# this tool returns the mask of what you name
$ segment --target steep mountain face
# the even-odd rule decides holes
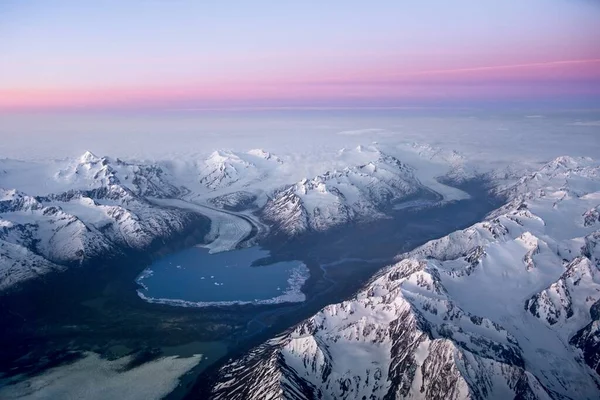
[[[195,214],[185,211],[155,207],[141,196],[171,196],[181,191],[164,181],[162,170],[155,166],[141,166],[97,157],[87,152],[79,161],[58,172],[55,179],[65,181],[75,188],[66,192],[44,196],[30,196],[15,190],[0,189],[0,251],[3,257],[0,266],[0,290],[51,271],[64,270],[66,266],[84,264],[97,257],[133,249],[140,250],[147,248],[158,241],[163,241],[184,230],[199,218]]]
[[[213,389],[213,398],[358,399],[401,398],[434,399],[595,399],[600,397],[599,353],[600,345],[600,272],[598,239],[600,235],[597,225],[586,223],[586,213],[600,204],[600,165],[589,159],[559,158],[502,190],[508,202],[481,222],[431,242],[398,257],[398,263],[385,269],[350,300],[329,306],[285,333],[224,366]]]
[[[282,233],[293,236],[308,231],[322,231],[351,222],[371,220],[385,217],[384,209],[392,204],[417,193],[423,187],[415,176],[413,169],[392,156],[376,151],[371,161],[361,165],[326,172],[311,179],[304,179],[297,183],[283,188],[272,195],[261,212],[261,217]]]

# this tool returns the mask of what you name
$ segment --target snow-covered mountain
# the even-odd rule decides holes
[[[172,196],[180,193],[179,189],[163,180],[161,168],[154,166],[129,164],[118,160],[113,162],[107,158],[99,158],[88,152],[79,159],[60,170],[54,176],[57,187],[71,187],[68,191],[39,196],[31,196],[13,189],[0,189],[0,254],[2,258],[0,265],[0,290],[15,284],[53,271],[64,270],[67,266],[84,264],[97,257],[133,249],[141,250],[183,231],[198,219],[197,215],[187,211],[157,207],[148,202],[144,196]]]
[[[508,199],[506,204],[475,225],[430,242],[398,258],[398,262],[382,271],[350,300],[326,307],[317,314],[238,359],[232,360],[220,370],[218,383],[213,387],[213,397],[220,399],[382,399],[403,398],[428,399],[596,399],[600,397],[600,246],[600,223],[595,216],[600,202],[600,165],[593,160],[561,157],[510,185],[497,189]]]
[[[468,161],[465,156],[455,150],[451,149],[437,147],[424,143],[414,143],[401,144],[397,147],[407,152],[415,153],[422,159],[442,165],[449,170],[444,174],[444,178],[459,182],[473,178],[479,174]]]
[[[114,160],[108,157],[98,157],[88,151],[77,160],[69,163],[58,171],[54,176],[55,181],[63,184],[70,189],[96,189],[106,187],[110,185],[117,185],[130,190],[138,196],[151,197],[174,197],[182,194],[184,188],[173,186],[174,179],[163,168],[157,164],[129,163],[118,159]]]
[[[209,189],[214,190],[221,188],[226,188],[238,183],[246,187],[267,179],[268,175],[274,171],[283,161],[278,157],[261,149],[254,149],[244,153],[222,150],[211,153],[209,157],[201,163],[199,170],[200,182]]]
[[[292,236],[311,230],[322,231],[351,222],[370,220],[385,217],[383,210],[387,207],[424,189],[414,173],[414,169],[399,160],[376,149],[372,149],[370,153],[371,159],[364,164],[326,172],[310,179],[305,179],[276,191],[267,202],[261,213],[262,218],[275,226],[279,231]]]

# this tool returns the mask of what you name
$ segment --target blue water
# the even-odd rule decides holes
[[[439,203],[440,202],[436,200],[422,199],[417,199],[415,200],[407,201],[395,204],[393,207],[394,210],[401,210],[409,208],[426,207],[435,205]]]
[[[179,300],[196,303],[264,302],[287,294],[287,302],[293,294],[296,299],[290,301],[303,301],[303,296],[299,291],[300,286],[308,276],[308,271],[301,261],[280,262],[266,266],[250,267],[254,261],[269,256],[269,252],[258,247],[249,248],[211,254],[204,248],[194,247],[173,254],[156,261],[139,276],[137,280],[144,288],[139,292],[148,299]]]

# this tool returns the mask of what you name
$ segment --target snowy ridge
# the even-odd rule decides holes
[[[592,160],[561,157],[502,190],[508,203],[494,212],[484,221],[431,242],[399,257],[398,263],[383,270],[351,300],[329,306],[284,334],[223,367],[213,391],[214,398],[329,399],[396,398],[436,399],[503,399],[507,398],[556,399],[594,399],[600,396],[600,271],[597,224],[587,224],[585,214],[600,204],[600,166]]]
[[[587,226],[591,226],[596,224],[600,224],[600,206],[597,206],[587,211],[583,214],[584,220],[584,225]]]
[[[0,290],[6,289],[23,281],[39,277],[48,273],[62,271],[65,267],[53,263],[23,246],[5,241],[0,239],[0,257],[3,261],[0,271]]]

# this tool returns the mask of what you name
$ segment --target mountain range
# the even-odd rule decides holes
[[[155,243],[164,242],[191,227],[199,216],[193,208],[168,207],[156,200],[177,199],[201,206],[200,211],[208,212],[210,208],[227,212],[240,212],[266,226],[271,232],[288,236],[323,231],[348,223],[386,218],[386,210],[396,203],[422,192],[433,192],[420,181],[416,169],[373,145],[344,151],[336,155],[335,165],[344,164],[345,168],[337,169],[325,163],[317,167],[326,170],[313,177],[303,178],[295,183],[280,183],[297,178],[295,164],[259,148],[247,152],[215,151],[206,158],[178,164],[172,161],[158,162],[136,162],[97,156],[87,151],[79,158],[46,163],[0,160],[0,251],[3,257],[0,267],[0,290],[53,271],[60,271],[74,265],[81,265],[95,258],[130,250],[145,250]],[[428,166],[437,153],[417,156],[422,165]],[[213,225],[213,235],[205,240],[214,240],[220,229]],[[218,219],[212,218],[212,225],[221,223]],[[447,168],[454,168],[456,159]]]
[[[463,199],[469,195],[454,186],[475,179],[486,181],[490,196],[503,199],[504,204],[473,225],[429,242],[396,257],[396,262],[380,271],[352,297],[340,303],[333,304],[219,368],[211,394],[216,399],[395,399],[597,399],[600,393],[600,163],[590,158],[559,157],[533,170],[513,165],[499,171],[476,168],[460,154],[417,144],[388,147],[374,144],[338,151],[321,164],[301,166],[296,159],[259,150],[244,152],[220,150],[200,160],[144,162],[98,157],[88,151],[79,158],[46,163],[0,159],[0,291],[18,287],[21,282],[84,265],[99,257],[133,250],[140,251],[170,240],[198,223],[203,212],[213,225],[204,242],[222,240],[228,229],[237,237],[233,246],[242,245],[253,224],[262,235],[294,237],[391,217],[394,209],[424,198],[435,205]],[[228,250],[221,242],[213,251]]]
[[[423,245],[408,253],[399,255],[397,262],[380,272],[353,297],[341,303],[329,305],[313,316],[222,367],[211,393],[215,399],[385,399],[404,398],[427,399],[594,399],[600,398],[600,221],[597,216],[600,197],[600,165],[592,159],[561,157],[509,184],[499,184],[495,190],[506,199],[505,204],[474,225]]]

